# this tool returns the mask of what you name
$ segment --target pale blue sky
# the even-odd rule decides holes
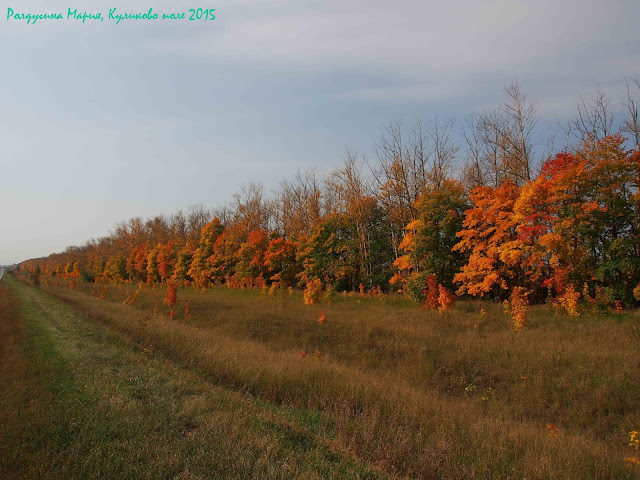
[[[0,11],[0,141],[3,147],[0,156],[0,265],[41,256],[107,233],[118,220],[171,212],[199,202],[212,206],[227,201],[243,182],[262,181],[268,189],[299,169],[314,167],[325,169],[341,162],[346,146],[370,155],[381,127],[393,120],[413,121],[417,117],[456,116],[460,127],[465,114],[489,108],[501,100],[503,86],[518,79],[530,97],[538,99],[543,121],[573,117],[578,93],[588,93],[598,85],[616,101],[621,101],[625,76],[640,74],[640,4],[637,0],[527,1],[353,1],[215,0],[207,6],[216,9],[216,21],[205,23],[130,22],[110,23],[39,22],[34,25],[6,21],[7,6],[22,12],[67,11],[67,2],[38,0],[4,5]],[[165,0],[120,2],[82,1],[85,10],[107,13],[110,6],[132,12],[152,8],[159,13],[207,5]]]

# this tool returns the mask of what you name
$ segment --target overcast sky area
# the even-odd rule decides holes
[[[518,80],[530,98],[538,100],[540,124],[567,121],[574,116],[578,94],[588,94],[598,86],[614,100],[613,106],[622,112],[625,76],[640,74],[640,2],[636,0],[501,0],[404,1],[350,0],[215,0],[208,5],[164,0],[86,1],[18,1],[0,9],[0,144],[0,265],[50,254],[107,234],[115,223],[132,217],[171,213],[199,202],[211,207],[228,201],[243,182],[260,181],[269,190],[301,168],[326,170],[343,162],[345,146],[372,157],[382,127],[392,121],[413,122],[416,118],[455,117],[460,128],[466,114],[493,107],[501,101],[504,86]],[[111,7],[128,12],[153,10],[159,13],[206,7],[217,9],[214,22],[124,21],[117,25],[112,22],[39,21],[34,25],[7,20],[7,6],[24,13],[62,12],[66,16],[68,6],[106,15]]]

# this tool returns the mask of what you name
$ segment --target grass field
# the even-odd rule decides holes
[[[35,289],[9,275],[0,282],[2,321],[1,380],[10,386],[1,393],[0,478],[634,478],[640,477],[640,469],[624,460],[639,453],[629,446],[630,431],[640,430],[640,314],[632,313],[574,318],[556,316],[545,306],[532,309],[528,328],[515,333],[500,304],[460,301],[445,315],[420,310],[413,302],[397,297],[370,298],[338,295],[313,306],[304,306],[300,293],[269,296],[257,291],[214,289],[203,292],[179,289],[177,306],[189,300],[189,317],[179,307],[173,320],[162,302],[164,289],[143,287],[132,306],[122,304],[139,286],[80,284],[72,291],[65,284]],[[327,322],[317,322],[323,310]]]

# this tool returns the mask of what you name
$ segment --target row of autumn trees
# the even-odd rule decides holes
[[[533,148],[533,134],[537,121],[537,108],[515,83],[506,88],[504,103],[490,111],[468,117],[463,135],[466,155],[464,167],[455,169],[459,148],[453,140],[453,121],[417,122],[409,131],[400,124],[388,125],[377,145],[375,163],[348,152],[343,165],[323,176],[314,171],[298,173],[293,179],[283,181],[269,198],[261,185],[252,183],[242,188],[230,204],[212,211],[200,206],[168,217],[160,216],[144,221],[138,217],[117,225],[110,235],[47,257],[23,262],[19,269],[92,281],[173,282],[201,287],[224,283],[229,287],[304,286],[314,282],[335,290],[401,290],[421,299],[428,283],[435,280],[445,288],[463,294],[505,299],[516,288],[535,300],[579,295],[633,304],[633,292],[640,282],[640,142],[637,101],[628,87],[627,118],[615,124],[607,97],[600,91],[579,102],[576,120],[563,129],[566,140],[559,150],[550,140],[544,162]]]

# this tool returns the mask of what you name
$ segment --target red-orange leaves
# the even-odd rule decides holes
[[[259,229],[249,232],[246,241],[241,244],[236,254],[237,261],[236,266],[236,276],[242,279],[254,279],[259,277],[266,273],[264,265],[265,255],[268,244],[268,235],[266,231]]]
[[[438,310],[440,314],[444,313],[447,310],[452,306],[455,301],[456,297],[447,289],[441,285],[439,285],[438,290],[439,293],[438,298]]]
[[[437,309],[441,314],[450,308],[455,301],[456,297],[455,295],[442,285],[437,283],[436,274],[431,274],[426,276],[427,288],[423,291],[425,298],[421,308],[427,310],[433,310]]]
[[[268,271],[270,280],[284,285],[291,286],[295,284],[295,277],[299,270],[296,261],[296,247],[293,242],[282,238],[275,238],[269,242],[264,257],[264,264]]]
[[[172,308],[175,304],[177,300],[177,289],[175,283],[171,281],[167,283],[167,290],[164,297],[164,301],[166,305]]]
[[[169,279],[173,274],[174,267],[173,266],[176,261],[176,257],[175,246],[173,242],[170,242],[166,244],[159,244],[158,247],[157,262],[160,279],[163,282]]]
[[[422,308],[427,309],[437,309],[439,302],[439,292],[437,280],[435,274],[431,274],[426,277],[427,287],[424,291],[425,299],[423,303]]]

